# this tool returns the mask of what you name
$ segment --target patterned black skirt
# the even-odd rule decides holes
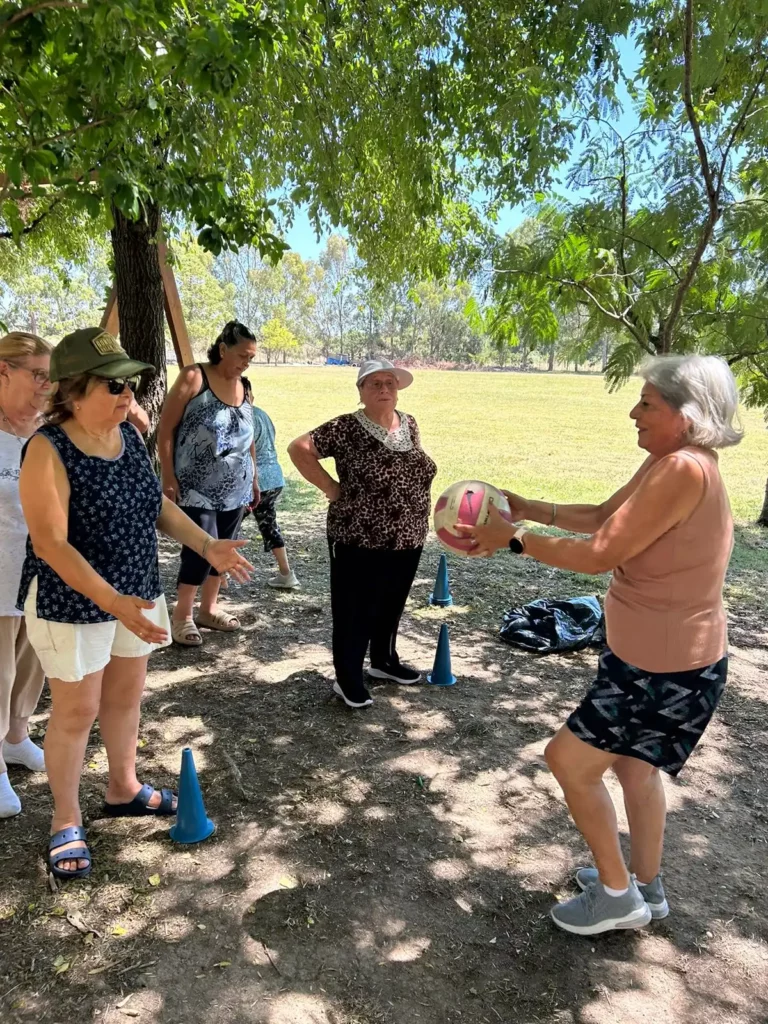
[[[567,726],[576,737],[596,748],[614,754],[638,758],[674,777],[679,773],[705,730],[718,704],[727,679],[728,658],[724,657],[713,665],[684,672],[650,673],[621,661],[608,647],[600,655],[597,677],[579,706],[568,718]]]

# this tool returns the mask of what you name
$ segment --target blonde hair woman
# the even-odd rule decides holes
[[[0,339],[0,818],[11,817],[21,812],[21,803],[9,780],[6,765],[21,765],[33,771],[45,771],[43,752],[27,735],[28,719],[36,708],[44,682],[43,670],[27,636],[25,619],[16,606],[27,533],[19,495],[19,481],[22,446],[39,425],[50,388],[49,373],[51,346],[37,335],[21,332],[13,332]]]

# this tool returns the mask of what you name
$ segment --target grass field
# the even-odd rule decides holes
[[[616,394],[609,394],[601,377],[588,375],[431,371],[419,371],[411,388],[402,393],[400,407],[418,418],[424,447],[439,465],[433,495],[453,481],[464,478],[482,478],[530,497],[565,502],[599,502],[629,478],[644,456],[636,444],[636,433],[628,415],[639,393],[640,381],[632,381]],[[284,450],[292,438],[334,416],[356,408],[355,369],[334,367],[262,367],[252,372],[256,403],[267,410],[276,424],[278,449],[289,476],[296,477]],[[760,412],[745,411],[742,418],[747,433],[741,445],[722,454],[722,466],[737,521],[755,521],[761,504],[768,467],[768,435]]]

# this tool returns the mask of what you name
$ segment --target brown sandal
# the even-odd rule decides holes
[[[240,628],[240,622],[236,617],[222,611],[217,611],[212,617],[205,616],[201,613],[198,613],[197,624],[209,629],[227,632],[234,632]]]

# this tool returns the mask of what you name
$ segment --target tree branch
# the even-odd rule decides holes
[[[680,281],[680,274],[677,268],[658,250],[653,246],[643,240],[631,235],[626,234],[626,238],[634,243],[645,247],[656,255],[662,262],[666,264],[676,277]]]
[[[764,62],[762,71],[758,79],[755,83],[749,95],[745,100],[739,116],[734,126],[729,140],[723,153],[720,165],[718,177],[718,193],[722,187],[722,182],[729,154],[739,134],[743,128],[750,109],[756,97],[758,91],[765,80],[768,69],[768,63]]]
[[[701,170],[707,192],[708,214],[699,239],[686,271],[679,284],[668,314],[663,323],[660,332],[660,345],[662,354],[670,351],[673,332],[685,299],[721,214],[719,207],[719,198],[722,182],[722,177],[715,187],[708,155],[692,96],[693,42],[694,27],[693,22],[693,0],[686,0],[684,43],[684,74],[683,78],[684,104],[687,116],[693,132]]]
[[[765,350],[760,350],[756,351],[752,351],[740,353],[726,357],[726,361],[729,366],[732,366],[738,362],[745,359],[749,360],[755,358],[760,358],[768,354]]]
[[[722,213],[720,201],[728,157],[744,124],[750,109],[768,73],[768,63],[764,63],[761,73],[744,102],[722,156],[715,183],[692,96],[693,38],[693,0],[686,0],[684,56],[684,103],[689,122],[693,131],[702,174],[706,188],[709,212],[687,270],[680,280],[677,291],[661,332],[662,352],[668,352],[671,347],[671,339],[686,296]]]
[[[76,0],[42,0],[44,1],[18,11],[4,22],[0,22],[0,35],[2,35],[15,24],[33,15],[39,11],[47,9],[87,9],[87,3],[79,2]]]
[[[28,235],[38,227],[61,201],[65,197],[59,196],[53,200],[49,206],[43,211],[32,221],[23,228],[21,232],[22,236]],[[13,232],[7,230],[0,232],[0,239],[12,239],[15,237]]]
[[[641,348],[652,355],[657,354],[648,343],[635,323],[627,317],[626,313],[631,307],[622,313],[618,313],[605,307],[591,290],[584,284],[573,279],[553,277],[536,271],[532,272],[520,269],[510,269],[497,272],[499,276],[515,274],[526,275],[530,277],[535,276],[551,284],[557,284],[570,287],[584,294],[591,304],[607,318],[624,327],[632,336]]]
[[[79,125],[74,128],[66,130],[55,136],[41,141],[35,144],[39,147],[53,144],[78,133],[102,126],[111,122],[118,116],[122,117],[133,112],[138,108],[126,108],[117,114],[98,120]]]
[[[693,0],[686,0],[684,42],[684,77],[683,81],[684,101],[687,116],[693,132],[700,165],[705,183],[709,203],[711,208],[716,202],[717,190],[714,183],[706,147],[703,138],[700,125],[693,102],[692,91],[693,43],[694,26],[693,21]]]
[[[621,138],[621,162],[622,168],[619,180],[621,228],[619,251],[619,261],[621,268],[626,298],[629,298],[627,282],[631,282],[637,288],[636,282],[633,277],[628,273],[625,248],[628,213],[627,157],[625,141]]]

